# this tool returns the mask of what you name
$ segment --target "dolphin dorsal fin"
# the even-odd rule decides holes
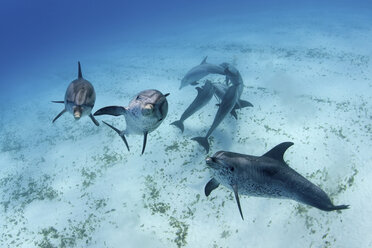
[[[78,61],[78,78],[82,78],[82,73],[81,68],[80,61]]]
[[[207,55],[202,61],[201,64],[205,64],[208,57]]]
[[[294,144],[293,142],[284,142],[276,146],[269,151],[263,155],[262,156],[268,157],[282,162],[283,160],[284,162],[283,156],[285,152],[288,148]]]

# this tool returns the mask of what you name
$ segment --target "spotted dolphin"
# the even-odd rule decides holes
[[[164,95],[159,91],[154,89],[150,89],[139,92],[130,103],[128,107],[116,106],[110,106],[99,109],[94,114],[94,116],[105,115],[110,115],[117,116],[124,115],[126,122],[126,129],[122,131],[104,121],[104,123],[118,133],[124,142],[129,152],[130,149],[125,135],[132,134],[140,134],[144,136],[143,142],[142,153],[143,154],[146,146],[148,133],[154,131],[163,121],[167,115],[168,109],[168,103],[166,98],[170,93]]]
[[[89,116],[96,126],[100,126],[98,122],[93,116],[91,112],[93,108],[95,103],[96,97],[95,91],[93,86],[90,82],[83,78],[81,68],[80,62],[78,62],[78,78],[71,82],[68,87],[66,91],[64,101],[51,101],[54,103],[63,103],[66,107],[53,119],[53,123],[61,116],[66,112],[70,112],[74,117],[77,120],[84,116]]]
[[[206,62],[207,58],[206,56],[201,63],[201,64],[194,67],[188,71],[181,81],[180,89],[190,84],[192,85],[196,85],[198,80],[199,80],[210,74],[216,74],[225,75],[225,68],[222,67],[218,65],[211,64]]]
[[[184,126],[183,122],[192,115],[199,110],[208,103],[213,96],[214,94],[214,88],[212,84],[208,79],[202,87],[196,87],[196,88],[198,92],[196,97],[186,110],[184,112],[179,120],[172,123],[170,124],[176,126],[181,129],[182,133],[184,130]]]
[[[312,183],[293,169],[284,161],[283,156],[285,152],[294,143],[290,142],[285,142],[276,146],[262,156],[253,156],[230,152],[222,151],[217,152],[211,157],[206,157],[206,164],[210,167],[213,177],[205,186],[205,195],[209,196],[211,192],[221,184],[228,188],[233,190],[241,217],[244,220],[239,199],[239,194],[259,197],[278,198],[292,199],[298,202],[312,206],[324,211],[342,210],[350,207],[347,205],[334,205],[327,194],[319,187]]]

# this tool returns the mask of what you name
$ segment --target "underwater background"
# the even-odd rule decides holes
[[[182,0],[170,1],[21,1],[1,0],[0,8],[0,247],[372,247],[372,182],[372,68],[372,3],[368,1],[186,1]],[[228,115],[211,136],[210,155],[220,150],[224,150],[260,156],[281,142],[290,141],[296,144],[286,152],[285,159],[291,167],[327,192],[335,204],[350,204],[350,210],[326,212],[289,200],[240,196],[245,221],[241,219],[231,190],[221,186],[207,198],[204,194],[204,186],[210,179],[210,172],[205,163],[205,150],[190,138],[206,133],[217,110],[215,99],[186,121],[184,134],[169,124],[178,119],[197,94],[192,85],[179,90],[180,81],[187,71],[200,63],[206,55],[210,64],[231,63],[241,72],[245,87],[241,98],[251,102],[255,107],[238,110],[238,120]],[[139,91],[154,88],[168,94],[169,112],[165,120],[149,137],[145,153],[141,156],[142,136],[132,135],[126,137],[132,149],[127,151],[121,139],[109,128],[102,124],[97,128],[88,117],[76,122],[70,114],[63,115],[52,125],[52,119],[63,109],[50,101],[63,99],[68,84],[77,77],[77,61],[81,61],[83,76],[95,86],[97,98],[93,111],[108,105],[126,106]],[[124,118],[107,116],[98,118],[125,129]],[[224,82],[223,76],[207,76],[214,82]]]

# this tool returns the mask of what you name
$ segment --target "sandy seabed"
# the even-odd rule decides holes
[[[181,35],[133,44],[127,43],[113,47],[103,56],[96,58],[92,55],[82,62],[84,77],[92,82],[96,89],[97,99],[94,110],[109,105],[127,105],[133,96],[143,89],[154,88],[169,94],[169,113],[160,127],[149,135],[146,152],[141,157],[142,136],[127,136],[131,151],[127,151],[121,139],[110,129],[103,125],[96,127],[88,117],[75,122],[70,114],[65,114],[52,125],[51,120],[62,110],[60,105],[47,103],[52,100],[62,100],[67,84],[76,77],[75,64],[70,64],[44,79],[52,81],[54,86],[23,103],[12,104],[3,112],[0,124],[0,241],[1,247],[338,247],[372,247],[371,231],[372,227],[370,201],[372,197],[371,177],[372,113],[371,28],[353,23],[336,22],[323,26],[318,23],[299,23],[289,18],[280,25],[264,28],[250,24],[233,25],[229,23],[207,30],[197,30]],[[180,80],[187,70],[199,63],[207,54],[209,63],[233,62],[242,75],[245,86],[242,99],[250,101],[255,107],[238,110],[238,120],[228,116],[211,136],[211,154],[220,150],[226,150],[259,156],[281,142],[291,141],[296,144],[285,153],[285,159],[290,166],[327,192],[335,204],[350,204],[350,209],[340,212],[325,212],[288,200],[240,196],[245,221],[241,220],[232,191],[220,186],[207,198],[204,194],[204,186],[211,176],[204,162],[206,152],[191,137],[204,135],[210,126],[217,110],[215,99],[185,122],[185,133],[168,124],[178,119],[196,95],[196,90],[191,85],[179,91]],[[97,117],[124,130],[125,124],[123,117]],[[224,82],[224,77],[209,76],[215,82]]]

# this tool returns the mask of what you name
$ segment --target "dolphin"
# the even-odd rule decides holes
[[[201,63],[201,64],[194,67],[188,71],[181,81],[180,89],[190,84],[192,85],[196,85],[198,80],[199,80],[210,74],[216,74],[225,75],[225,68],[222,67],[218,65],[210,64],[206,62],[207,58],[206,56]]]
[[[78,78],[71,82],[68,87],[66,91],[64,101],[51,101],[54,103],[63,103],[66,107],[53,119],[53,123],[61,116],[66,112],[70,112],[74,117],[77,120],[84,116],[88,115],[96,126],[100,126],[98,122],[91,113],[95,103],[96,97],[95,91],[93,86],[90,82],[83,78],[81,68],[80,62],[78,62]]]
[[[334,205],[327,194],[319,187],[312,183],[293,169],[284,161],[283,156],[285,152],[294,143],[290,142],[285,142],[276,146],[262,156],[254,156],[224,151],[219,151],[212,156],[206,158],[206,164],[210,167],[213,177],[205,186],[205,195],[209,196],[211,192],[221,184],[233,190],[240,214],[244,221],[239,198],[239,194],[259,197],[291,199],[304,204],[315,207],[321,210],[326,211],[341,210],[349,208],[349,205]]]
[[[212,81],[206,80],[205,84],[201,87],[196,87],[198,93],[195,99],[194,100],[184,112],[179,120],[172,123],[170,124],[176,126],[181,129],[182,133],[184,130],[184,126],[183,122],[192,115],[199,110],[209,102],[212,97],[214,93],[214,88],[211,82]]]
[[[221,102],[222,99],[228,88],[228,86],[224,84],[218,83],[214,83],[213,85],[215,89],[215,95],[219,102]],[[233,109],[230,113],[236,120],[237,118],[236,110],[239,109],[246,107],[253,107],[253,104],[247,101],[239,99],[238,102],[239,103],[236,103]],[[216,105],[219,106],[219,104]]]
[[[233,85],[229,87],[227,91],[223,97],[211,127],[210,128],[207,133],[206,136],[202,137],[195,137],[191,139],[195,141],[196,141],[202,146],[203,146],[207,153],[209,152],[209,147],[208,138],[217,127],[222,121],[228,113],[230,113],[233,109],[238,99],[239,91],[239,85]]]
[[[105,115],[110,115],[117,116],[124,115],[126,122],[126,129],[122,131],[104,121],[104,123],[118,133],[124,142],[129,152],[130,151],[128,143],[125,137],[126,134],[140,134],[144,136],[142,151],[143,155],[146,146],[148,133],[154,131],[162,123],[166,116],[168,111],[168,103],[166,97],[170,94],[168,93],[164,95],[159,91],[154,89],[148,89],[140,92],[133,98],[128,107],[116,106],[110,106],[99,109],[94,114],[94,116]]]

